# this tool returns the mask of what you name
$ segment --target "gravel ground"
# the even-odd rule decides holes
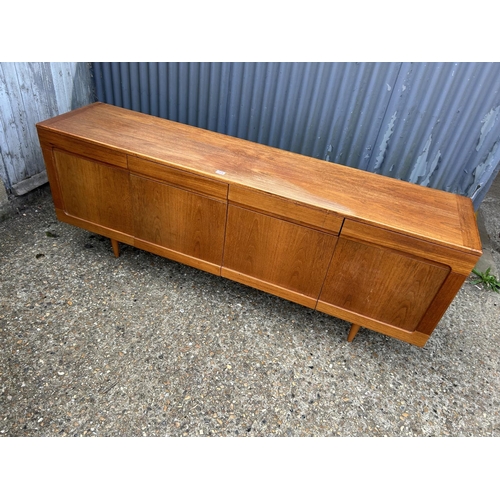
[[[114,258],[109,240],[56,220],[49,189],[44,187],[18,208],[16,214],[0,223],[0,435],[5,436],[454,436],[500,436],[500,404],[499,341],[500,295],[472,284],[472,276],[464,285],[425,347],[421,349],[363,328],[352,343],[346,343],[348,323],[230,281],[124,245],[119,259]],[[488,230],[498,241],[500,197],[483,202]],[[500,270],[500,253],[493,249],[496,266]]]

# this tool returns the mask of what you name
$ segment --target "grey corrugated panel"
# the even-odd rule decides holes
[[[94,63],[92,65],[92,75],[94,83],[94,87],[97,100],[107,101],[107,96],[104,87],[104,79],[102,73],[102,69],[103,63],[98,64]],[[122,107],[129,107],[122,104]]]
[[[373,156],[369,169],[387,175],[440,189],[473,197],[476,208],[485,195],[484,183],[475,182],[474,173],[480,163],[480,157],[488,157],[492,144],[484,141],[480,152],[474,150],[480,136],[481,123],[486,113],[498,106],[499,69],[498,65],[471,63],[448,63],[412,64],[406,63],[402,66],[395,95],[389,105],[382,132],[386,134],[392,129],[390,139],[386,144],[384,161],[380,162],[377,156]],[[495,142],[500,134],[498,121],[493,132],[491,128],[489,138]],[[379,140],[380,148],[385,145]],[[378,155],[383,152],[379,149]]]
[[[85,63],[73,63],[11,62],[13,63],[0,63],[0,178],[8,190],[23,181],[36,176],[45,170],[45,166],[39,144],[35,126],[37,122],[90,103],[94,101],[94,94],[89,65]]]
[[[141,89],[141,81],[139,73],[139,63],[135,62],[136,63],[130,63],[129,68],[130,89],[131,97],[131,105],[133,110],[138,111],[142,111],[148,114],[149,109],[141,107],[142,102],[141,97],[141,93],[147,93],[149,89],[142,87]]]
[[[491,71],[488,65],[482,65],[479,69],[478,73],[471,86],[473,93],[471,100],[475,105],[469,114],[473,117],[470,121],[470,131],[464,139],[468,139],[466,143],[469,152],[463,164],[463,174],[458,179],[457,190],[475,198],[476,190],[487,181],[482,174],[487,172],[489,177],[495,169],[499,159],[498,145],[500,138],[498,130],[500,105],[499,84],[500,76],[498,72]],[[452,180],[445,171],[445,184],[451,184]],[[490,163],[483,170],[484,162]]]
[[[122,85],[120,85],[121,78],[120,71],[120,65],[117,63],[110,63],[109,67],[109,71],[112,76],[112,80],[111,82],[114,99],[117,103],[122,103],[118,105],[123,107],[123,95],[128,95],[127,80],[125,79],[122,80],[124,84],[123,87],[124,91],[122,93]]]
[[[141,81],[141,89],[149,87],[150,88],[158,87],[157,70],[156,72],[157,65],[154,63],[140,63],[141,68],[140,71],[140,78],[144,80],[144,85]],[[149,109],[148,113],[157,117],[159,112],[158,103],[158,92],[146,91],[148,92],[141,92],[141,108],[147,105]]]
[[[423,64],[403,64],[399,85],[406,90],[399,95],[395,93],[388,110],[384,131],[391,125],[390,119],[397,113],[393,133],[387,149],[387,157],[381,173],[445,190],[472,196],[477,207],[486,191],[484,187],[487,176],[482,183],[474,181],[474,173],[481,164],[481,157],[490,157],[488,173],[492,173],[498,162],[494,155],[490,156],[491,148],[500,135],[498,120],[490,132],[491,145],[484,141],[480,151],[475,152],[474,147],[480,135],[480,124],[486,114],[497,108],[499,81],[499,65],[471,63],[441,63]]]
[[[378,74],[383,81],[392,83],[397,75],[399,64],[364,64],[346,63],[333,65],[325,63],[267,63],[245,64],[239,63],[233,65],[228,107],[229,111],[226,133],[315,157],[360,167],[350,160],[352,155],[360,163],[373,141],[374,129],[378,130],[389,97],[385,82],[382,92],[373,82],[372,73]],[[369,120],[360,119],[363,114],[371,116]]]
[[[105,93],[107,99],[117,103],[121,101],[121,89],[123,86],[121,82],[116,82],[116,77],[112,73],[113,63],[108,63],[100,66],[101,68],[101,77],[103,84],[103,89]],[[113,87],[118,87],[120,91],[115,93]],[[102,89],[98,88],[98,92]],[[124,106],[123,102],[121,105]]]
[[[376,140],[387,109],[399,70],[401,64],[350,63],[345,65],[345,71],[336,78],[341,81],[335,102],[331,102],[330,106],[335,110],[334,123],[330,138],[331,152],[328,159],[335,162],[366,170],[376,145]]]
[[[308,63],[252,62],[192,63],[120,63],[120,72],[106,70],[107,63],[93,63],[103,80],[120,78],[120,98],[116,82],[97,85],[99,100],[122,106],[314,157],[472,197],[477,208],[498,168],[500,160],[500,98],[499,94],[500,65],[496,63]]]

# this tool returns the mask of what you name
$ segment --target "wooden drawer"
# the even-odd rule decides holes
[[[231,185],[229,189],[229,199],[232,203],[251,208],[260,212],[278,217],[282,219],[286,220],[335,234],[339,234],[343,221],[343,217],[329,211],[316,207],[300,204],[292,200],[283,198],[270,194],[236,185]]]
[[[94,143],[78,140],[68,136],[43,129],[39,129],[40,142],[69,152],[73,154],[80,155],[90,159],[102,162],[123,168],[127,168],[127,161],[126,154]]]
[[[465,274],[469,274],[477,261],[477,254],[469,254],[432,243],[426,242],[416,238],[380,228],[375,227],[367,224],[346,219],[342,228],[341,236],[346,238],[353,239],[366,243],[382,246],[393,250],[402,252],[413,255],[417,257],[449,266],[455,272]]]
[[[164,182],[174,186],[223,200],[227,200],[228,184],[220,182],[198,175],[158,163],[128,155],[128,167],[130,171],[140,175]]]

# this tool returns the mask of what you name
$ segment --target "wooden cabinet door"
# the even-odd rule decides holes
[[[355,223],[351,224],[352,228],[346,223],[346,232],[350,231],[350,237],[341,235],[331,262],[318,304],[318,310],[397,336],[397,330],[414,332],[430,306],[450,272],[450,268],[442,263],[434,262],[420,255],[411,255],[411,238],[397,237],[398,248],[391,247],[396,235],[380,229],[372,230],[377,236],[378,242],[366,242],[355,239],[357,227],[361,228],[363,224]]]
[[[134,231],[135,236],[134,245],[140,248],[206,271],[219,274],[222,261],[222,256],[227,203],[216,199],[137,175],[131,173],[131,186],[133,197]]]
[[[231,279],[296,302],[314,308],[337,240],[336,236],[230,204],[228,208],[228,215],[222,275]]]
[[[71,222],[83,228],[116,238],[116,231],[128,235],[132,235],[132,224],[129,179],[129,175],[127,170],[68,153],[54,148],[53,153],[54,164],[60,188],[64,212],[72,218]],[[119,238],[122,242],[125,238]]]

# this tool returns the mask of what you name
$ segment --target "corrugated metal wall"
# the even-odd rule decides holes
[[[0,67],[0,157],[0,179],[9,191],[24,181],[39,176],[32,188],[45,181],[45,167],[38,140],[35,125],[38,122],[64,112],[80,107],[95,100],[89,63],[1,62]]]
[[[135,110],[361,169],[469,196],[478,208],[500,166],[500,64],[496,63],[134,63],[101,63],[93,63],[97,100]]]

